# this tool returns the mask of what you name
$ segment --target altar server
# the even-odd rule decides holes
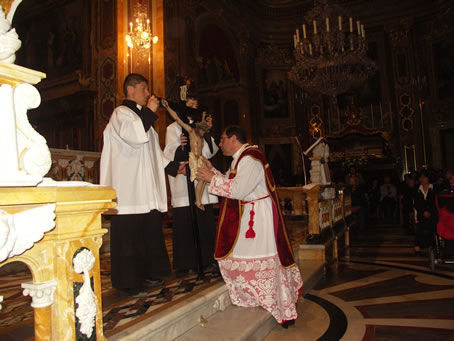
[[[158,99],[149,93],[147,80],[141,75],[132,73],[126,77],[123,88],[126,98],[114,111],[104,131],[104,144],[101,157],[101,166],[100,183],[115,189],[117,196],[117,205],[115,214],[111,216],[110,242],[111,246],[111,271],[112,285],[126,295],[137,295],[145,288],[159,285],[163,283],[158,277],[170,272],[170,265],[161,225],[161,213],[167,211],[167,198],[165,178],[165,171],[174,176],[178,173],[184,173],[184,165],[174,161],[170,162],[164,155],[159,143],[158,135],[152,126],[158,117],[155,113],[159,105]]]

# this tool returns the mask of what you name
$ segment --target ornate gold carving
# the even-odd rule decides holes
[[[401,125],[403,130],[407,132],[413,129],[413,118],[414,110],[411,106],[411,96],[407,93],[402,93],[399,98],[399,102],[401,107],[399,111],[399,115],[401,118]]]
[[[320,114],[321,114],[321,110],[319,105],[314,103],[311,107],[310,112],[310,118],[309,122],[310,126],[310,130],[311,134],[314,139],[318,139],[322,134],[322,130],[323,120]]]

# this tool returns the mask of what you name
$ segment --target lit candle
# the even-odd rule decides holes
[[[149,25],[149,19],[147,19],[146,31],[147,29],[148,31]]]
[[[130,23],[130,33],[132,33],[132,25],[133,25],[131,21]]]
[[[361,35],[360,28],[360,22],[361,21],[357,20],[357,27],[358,35]]]
[[[349,20],[350,33],[352,33],[353,29],[353,24],[352,17],[350,17]]]
[[[342,17],[340,16],[338,17],[339,31],[342,31]]]
[[[296,42],[298,43],[300,39],[299,38],[299,31],[300,30],[296,29]]]
[[[364,26],[362,23],[361,28],[362,37],[365,38],[365,33]]]
[[[329,19],[327,16],[325,22],[326,20],[326,31],[329,32]]]
[[[305,40],[306,38],[306,27],[304,23],[302,26],[303,32],[303,36]]]
[[[316,20],[313,20],[314,34],[317,34],[317,29]]]

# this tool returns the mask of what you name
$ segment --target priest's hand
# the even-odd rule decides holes
[[[183,148],[187,145],[188,141],[188,137],[182,133],[180,136],[180,144],[183,151],[185,149]]]
[[[190,162],[186,161],[182,163],[179,166],[177,173],[178,174],[186,175],[186,165]]]
[[[197,169],[197,179],[203,181],[204,181],[209,183],[214,175],[214,173],[206,168],[204,167],[202,167]]]
[[[207,159],[205,158],[203,159],[204,165],[208,170],[211,170],[213,167],[212,163]]]
[[[154,112],[156,112],[159,106],[159,100],[155,97],[157,96],[152,95],[148,100],[147,103],[147,107]]]

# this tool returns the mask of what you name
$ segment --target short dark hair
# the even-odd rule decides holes
[[[225,128],[225,133],[229,138],[235,135],[238,141],[243,144],[247,143],[247,137],[245,132],[240,126],[234,125],[230,125]]]
[[[138,84],[144,82],[148,84],[148,80],[143,76],[139,74],[135,73],[130,73],[132,74],[128,74],[124,81],[123,88],[124,94],[127,98],[127,88],[128,86],[132,86],[134,87]]]

